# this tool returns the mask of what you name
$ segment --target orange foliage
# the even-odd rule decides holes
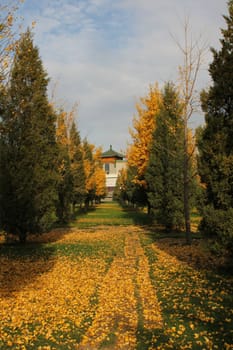
[[[226,280],[222,280],[223,286],[218,277],[210,282],[207,278],[208,274],[191,267],[198,264],[191,264],[195,259],[203,267],[206,256],[197,242],[192,247],[185,246],[176,239],[160,239],[156,243],[147,239],[152,234],[139,226],[125,226],[109,227],[103,226],[90,229],[80,230],[76,228],[64,231],[58,229],[46,235],[36,237],[44,252],[50,252],[50,256],[46,258],[41,256],[17,257],[0,256],[0,308],[1,312],[0,335],[0,348],[5,349],[25,349],[30,348],[41,349],[121,349],[134,350],[140,346],[141,335],[150,335],[142,339],[149,349],[215,349],[214,340],[231,335],[224,330],[224,325],[232,323],[232,313],[229,306],[226,312],[226,320],[216,329],[219,313],[223,313],[224,301],[231,300],[230,289],[225,289]],[[224,349],[232,349],[231,338],[226,340]],[[65,249],[75,248],[76,253],[69,255]],[[83,250],[77,250],[84,246],[89,247],[89,255]],[[193,299],[198,298],[201,303],[193,305]],[[97,243],[101,243],[100,247],[96,253],[94,248]],[[209,268],[214,261],[208,260]],[[233,279],[229,277],[229,286]]]
[[[102,153],[102,149],[99,147],[100,148],[95,148],[95,146],[91,144],[87,143],[87,140],[83,148],[84,160],[84,168],[86,179],[86,185],[85,183],[86,192],[95,191],[95,195],[98,196],[103,196],[105,193],[105,173],[102,167],[102,163],[100,157]]]
[[[95,192],[96,196],[101,197],[105,195],[106,191],[106,185],[105,187],[106,180],[106,176],[105,172],[102,167],[96,167],[94,175],[95,177]]]
[[[58,143],[63,146],[68,147],[69,143],[67,125],[67,112],[63,111],[61,111],[58,116],[57,121],[56,135]]]
[[[20,30],[20,23],[16,23],[20,20],[22,22],[22,18],[17,16],[18,5],[19,1],[17,0],[13,1],[9,1],[8,4],[0,4],[0,63],[0,82],[4,81],[4,80],[9,73],[10,72],[9,68],[12,62],[14,56],[13,54],[17,47],[18,42],[16,36]]]
[[[148,163],[149,157],[150,147],[152,139],[152,134],[155,128],[156,120],[156,115],[159,111],[161,100],[161,93],[159,89],[157,84],[154,86],[150,86],[149,92],[147,96],[140,99],[140,102],[136,106],[138,114],[138,118],[134,117],[133,122],[133,128],[135,129],[130,129],[130,133],[134,142],[129,146],[128,153],[128,162],[129,166],[135,167],[138,173],[137,178],[134,180],[139,181],[140,177],[144,175]]]
[[[97,197],[101,197],[105,195],[106,191],[106,175],[104,170],[103,169],[101,158],[102,151],[101,147],[99,147],[94,150],[93,158],[94,160],[94,176],[93,174],[95,185],[95,193]]]

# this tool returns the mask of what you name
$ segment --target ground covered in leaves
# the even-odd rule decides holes
[[[34,238],[24,247],[20,247],[16,244],[0,244],[0,349],[123,349],[127,350],[148,349],[233,349],[233,317],[232,300],[233,291],[232,276],[215,273],[209,264],[215,264],[214,258],[201,249],[199,243],[195,243],[191,248],[184,245],[181,238],[159,238],[155,228],[135,223],[136,214],[129,216],[115,204],[103,203],[94,211],[82,217],[68,229],[57,229],[43,236]]]

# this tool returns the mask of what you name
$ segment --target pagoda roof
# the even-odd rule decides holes
[[[123,159],[124,157],[125,156],[116,151],[112,149],[112,145],[110,145],[110,148],[106,151],[102,153],[101,158],[114,158]]]

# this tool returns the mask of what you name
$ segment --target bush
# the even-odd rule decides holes
[[[205,235],[212,238],[216,239],[216,243],[222,247],[228,249],[231,255],[233,255],[233,207],[226,210],[219,209],[215,209],[211,206],[209,206],[204,209],[203,218],[199,226],[200,231]]]

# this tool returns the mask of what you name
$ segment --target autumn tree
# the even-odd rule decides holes
[[[183,205],[183,156],[184,152],[183,143],[183,135],[182,106],[177,91],[172,83],[167,83],[164,88],[160,110],[157,115],[156,120],[156,127],[153,133],[150,152],[150,156],[145,177],[148,185],[147,191],[150,204],[154,215],[159,223],[163,225],[168,229],[180,228],[184,224]]]
[[[69,152],[70,162],[72,181],[72,199],[73,209],[75,206],[78,202],[81,205],[84,200],[85,192],[85,175],[83,158],[83,154],[81,141],[79,132],[76,125],[73,120],[70,130],[69,135]]]
[[[89,141],[85,138],[83,142],[83,158],[84,162],[85,182],[85,205],[86,209],[88,209],[90,202],[94,201],[95,191],[94,170],[94,163],[93,154],[94,146],[88,142]]]
[[[182,117],[183,119],[184,136],[183,141],[184,145],[183,164],[183,192],[184,212],[185,224],[186,240],[188,244],[191,244],[192,239],[191,234],[191,222],[190,218],[191,208],[192,187],[193,175],[189,173],[190,165],[192,168],[193,157],[195,150],[195,143],[190,137],[190,132],[189,125],[190,119],[197,110],[199,102],[199,97],[196,92],[196,88],[198,76],[206,50],[206,44],[203,42],[201,37],[194,41],[190,32],[190,27],[188,19],[186,19],[184,25],[184,43],[179,43],[176,39],[176,42],[183,56],[183,62],[179,69],[179,92],[183,107]]]
[[[103,198],[105,197],[106,193],[106,176],[103,167],[101,159],[102,150],[101,147],[97,148],[93,145],[89,143],[86,137],[83,142],[83,150],[84,168],[86,180],[85,181],[85,208],[88,209],[89,205],[93,203],[94,200],[99,202]]]
[[[146,188],[147,186],[145,178],[145,174],[148,163],[150,151],[153,130],[155,129],[156,119],[156,115],[158,112],[161,99],[161,94],[157,84],[150,86],[148,95],[140,99],[140,103],[136,105],[138,115],[133,118],[133,129],[130,129],[130,133],[132,138],[132,144],[129,146],[127,154],[128,164],[128,184],[130,188],[129,195],[131,199],[132,203],[138,203],[146,205],[148,204],[146,196]]]
[[[221,47],[219,51],[212,49],[213,56],[213,60],[209,67],[209,72],[212,79],[212,84],[208,91],[202,92],[202,107],[205,114],[205,125],[199,140],[199,170],[202,182],[206,189],[204,206],[202,211],[203,217],[200,228],[206,234],[214,237],[223,245],[229,248],[233,251],[233,155],[233,57],[233,0],[228,1],[228,16],[224,16],[227,25],[227,29],[222,29]]]
[[[0,4],[0,138],[5,129],[3,128],[2,119],[1,117],[4,112],[4,101],[6,97],[6,90],[13,60],[15,51],[17,47],[19,36],[20,23],[17,18],[17,13],[19,1],[15,0],[7,4]],[[2,152],[0,148],[0,157]]]
[[[12,62],[17,45],[18,40],[17,35],[18,33],[13,30],[16,28],[17,17],[16,14],[18,9],[19,1],[14,1],[9,4],[1,4],[0,7],[0,85],[6,82],[9,75]],[[19,27],[19,22],[18,25]]]
[[[70,215],[73,191],[73,187],[71,169],[71,163],[69,153],[69,138],[68,134],[67,125],[68,113],[61,109],[57,114],[57,120],[56,137],[58,148],[57,166],[58,176],[57,188],[58,194],[58,198],[56,211],[58,219],[60,223],[66,223],[69,221]]]
[[[94,165],[94,173],[93,175],[95,187],[95,200],[98,202],[100,202],[102,198],[104,198],[106,195],[106,176],[103,166],[101,158],[102,150],[99,146],[98,148],[95,148],[93,153]]]
[[[34,46],[31,32],[29,30],[21,36],[14,59],[4,112],[2,116],[2,123],[4,130],[1,139],[3,150],[3,161],[1,161],[1,194],[0,201],[1,225],[6,232],[17,235],[21,242],[25,242],[28,234],[42,232],[48,229],[54,221],[55,202],[57,198],[56,191],[56,185],[57,177],[55,163],[57,152],[55,136],[55,116],[48,102],[47,93],[48,78],[39,55],[38,48]]]
[[[144,176],[147,166],[149,158],[151,142],[152,138],[152,134],[155,127],[156,119],[155,117],[159,109],[161,98],[161,93],[156,83],[155,86],[150,86],[148,95],[145,97],[140,99],[140,103],[136,105],[138,116],[133,118],[133,129],[130,129],[130,133],[133,141],[131,145],[129,146],[127,158],[128,158],[128,165],[133,168],[137,169],[134,181],[135,180],[139,185],[146,186]]]

